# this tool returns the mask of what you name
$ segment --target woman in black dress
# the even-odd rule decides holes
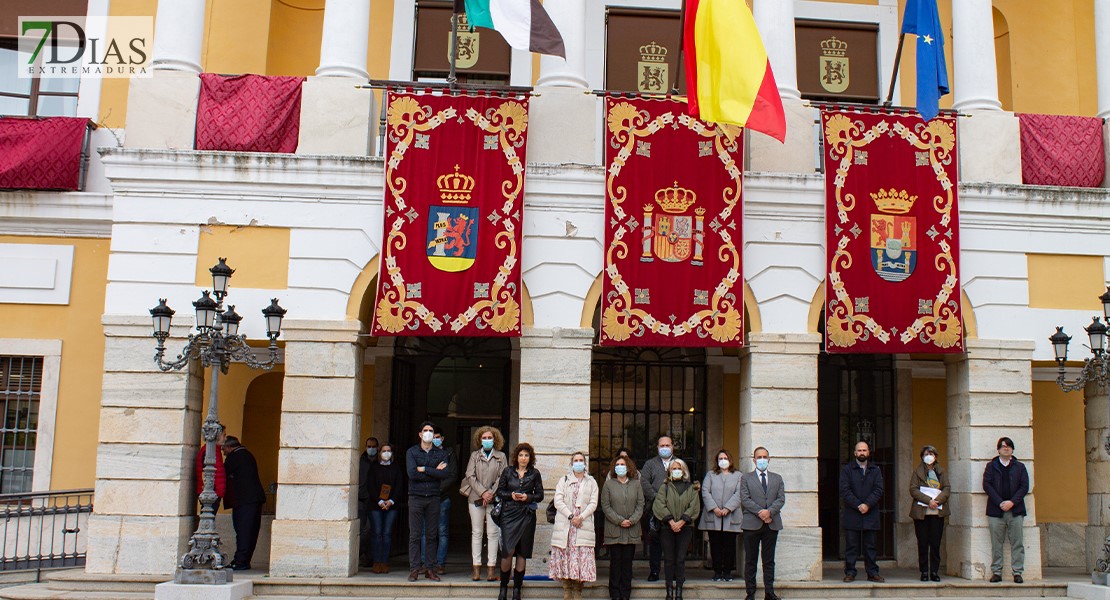
[[[507,600],[507,595],[510,570],[515,556],[516,567],[512,574],[514,583],[513,600],[520,600],[525,569],[525,561],[532,557],[537,506],[544,498],[544,490],[540,473],[535,467],[535,451],[529,443],[519,443],[510,457],[510,464],[501,474],[497,487],[497,497],[501,507],[499,523],[501,531],[500,542],[501,570],[500,589],[498,600]]]

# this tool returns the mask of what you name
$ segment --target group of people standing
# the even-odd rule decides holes
[[[589,473],[584,452],[572,453],[566,473],[560,477],[545,515],[553,524],[548,575],[563,584],[564,600],[580,600],[584,583],[597,579],[595,548],[600,542],[607,547],[610,565],[608,587],[611,600],[630,600],[633,557],[647,527],[650,582],[663,577],[667,600],[683,600],[686,556],[696,529],[708,532],[715,581],[732,582],[738,537],[743,535],[745,600],[755,598],[757,566],[761,558],[765,600],[775,600],[775,553],[786,497],[783,477],[769,470],[771,457],[765,446],[752,451],[752,470],[743,472],[726,448],[714,454],[714,463],[701,482],[693,481],[688,464],[674,456],[674,440],[665,434],[657,439],[657,453],[639,469],[627,449],[618,450],[601,485]],[[396,461],[393,446],[370,437],[360,470],[359,506],[363,522],[363,562],[379,573],[387,571],[393,523],[404,499],[409,521],[409,581],[441,579],[446,553],[447,515],[453,493],[448,493],[458,471],[456,457],[443,443],[443,432],[428,421],[419,430],[419,443],[406,450],[403,464]],[[475,431],[470,455],[457,490],[466,500],[471,524],[472,580],[500,581],[499,600],[515,600],[521,600],[526,561],[532,557],[537,516],[546,495],[533,446],[521,442],[506,456],[502,433],[487,425]],[[839,482],[845,543],[844,582],[855,581],[857,560],[863,556],[868,581],[884,582],[878,568],[876,543],[884,485],[882,470],[872,461],[870,443],[861,440],[854,446],[854,459],[842,467]],[[1026,469],[1013,455],[1013,441],[1005,437],[998,441],[999,456],[987,465],[983,478],[992,542],[992,582],[1001,581],[1003,543],[1010,538],[1014,582],[1022,583],[1024,498],[1029,484]],[[951,492],[946,471],[937,462],[937,448],[925,445],[910,478],[910,492],[922,581],[939,581],[940,546]]]

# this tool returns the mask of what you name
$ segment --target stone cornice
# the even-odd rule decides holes
[[[50,236],[80,238],[107,238],[111,236],[112,216],[112,199],[110,195],[98,193],[66,192],[42,192],[16,191],[12,192],[0,192],[0,235]]]

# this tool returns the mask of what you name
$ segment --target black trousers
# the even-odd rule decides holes
[[[608,584],[610,600],[626,600],[631,598],[631,589],[633,560],[636,548],[635,544],[612,544],[607,546],[609,555],[610,570]]]
[[[369,511],[364,508],[361,501],[358,513],[359,521],[359,557],[361,561],[369,561],[371,557],[371,545],[372,537]]]
[[[693,526],[687,524],[677,533],[673,532],[669,525],[661,522],[660,543],[663,556],[664,573],[667,581],[672,581],[680,584],[685,582],[685,561],[694,530]]]
[[[652,515],[648,515],[645,527],[648,532],[648,541],[647,545],[649,562],[649,567],[650,573],[658,574],[660,571],[660,567],[662,560],[662,549],[661,542],[662,530],[666,526],[660,522],[658,532],[654,533],[651,532],[650,522],[656,518]]]
[[[862,551],[866,572],[868,576],[878,575],[879,571],[877,563],[876,530],[845,530],[845,574],[854,576],[857,574],[856,563]]]
[[[720,531],[709,531],[708,534],[713,569],[715,573],[730,572],[736,570],[736,541],[738,534],[734,532]]]
[[[914,524],[918,547],[919,571],[923,574],[938,574],[940,566],[940,546],[944,529],[944,518],[937,515],[927,515],[921,520],[914,520]]]
[[[263,503],[252,503],[238,506],[232,509],[232,518],[233,526],[236,536],[236,549],[233,561],[238,564],[249,565],[255,550],[260,529]]]
[[[745,563],[744,576],[747,596],[754,596],[757,587],[756,583],[757,559],[761,556],[763,569],[764,591],[765,595],[771,595],[774,589],[775,555],[777,543],[778,531],[770,529],[770,525],[764,524],[759,530],[744,530]]]
[[[416,496],[410,495],[408,499],[409,537],[409,553],[410,571],[425,568],[434,568],[438,547],[438,528],[441,504],[439,496]],[[425,560],[426,564],[421,564],[421,537],[425,538],[426,547]]]

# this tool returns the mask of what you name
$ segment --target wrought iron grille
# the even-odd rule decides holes
[[[884,478],[884,494],[879,506],[880,528],[877,538],[878,559],[893,559],[895,552],[894,534],[895,526],[894,498],[899,484],[895,479],[896,395],[896,376],[893,357],[888,355],[830,355],[822,353],[819,358],[819,484],[819,521],[823,531],[823,551],[826,558],[839,558],[843,556],[844,543],[840,522],[839,475],[841,466],[854,458],[854,446],[862,438],[872,445],[871,461],[880,468]]]
[[[42,376],[43,361],[42,357],[20,356],[0,356],[0,398],[4,406],[4,418],[0,433],[0,494],[6,494],[30,492],[32,487]]]
[[[93,489],[0,495],[0,510],[3,517],[3,536],[0,540],[0,571],[28,570],[80,566],[85,564],[88,519],[93,509]]]

